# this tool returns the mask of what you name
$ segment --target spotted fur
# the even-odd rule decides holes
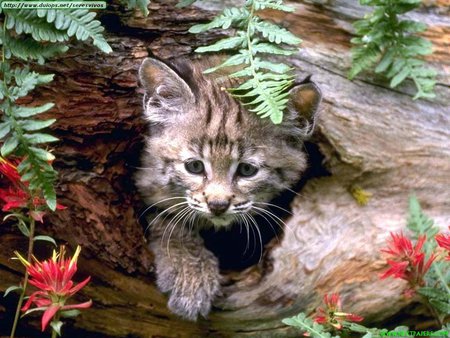
[[[205,248],[197,231],[203,226],[227,227],[245,220],[266,202],[298,180],[306,165],[302,141],[312,133],[317,109],[321,98],[320,90],[309,80],[290,89],[290,99],[283,124],[274,125],[267,119],[262,119],[250,112],[224,90],[235,85],[225,74],[204,75],[203,70],[217,64],[217,58],[195,62],[181,61],[170,64],[148,57],[142,64],[139,72],[140,80],[145,90],[143,104],[145,117],[149,123],[150,128],[142,158],[142,167],[136,175],[136,183],[146,203],[157,207],[162,212],[155,218],[149,219],[151,247],[156,256],[157,282],[162,292],[170,291],[169,307],[173,312],[193,321],[200,314],[206,317],[214,299],[220,291],[220,277],[217,258]],[[200,173],[191,172],[203,167]]]

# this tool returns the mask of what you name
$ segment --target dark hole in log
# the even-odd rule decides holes
[[[329,176],[330,174],[323,165],[324,156],[321,154],[317,145],[310,142],[305,142],[305,150],[308,156],[308,168],[300,180],[292,187],[292,191],[287,190],[270,202],[279,207],[272,207],[268,209],[274,216],[271,217],[267,215],[261,216],[255,216],[261,236],[261,241],[256,229],[250,230],[247,237],[247,232],[244,226],[235,225],[229,230],[222,230],[216,231],[212,229],[202,231],[202,235],[205,241],[206,247],[214,253],[219,259],[221,270],[227,270],[240,271],[258,263],[265,246],[276,237],[280,239],[283,234],[282,225],[280,220],[284,220],[289,217],[289,213],[283,210],[290,210],[290,205],[295,196],[310,179],[325,176]]]

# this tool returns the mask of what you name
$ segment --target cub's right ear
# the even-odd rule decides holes
[[[141,83],[145,90],[144,100],[143,104],[146,117],[152,122],[163,122],[170,118],[169,114],[180,113],[185,109],[187,105],[192,105],[195,100],[193,92],[188,85],[177,73],[164,63],[156,59],[150,58],[146,58],[141,65],[139,71],[139,78]]]

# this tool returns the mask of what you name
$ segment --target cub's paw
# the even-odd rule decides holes
[[[157,246],[153,248],[156,255],[155,264],[156,262],[157,285],[162,292],[170,292],[168,307],[174,313],[188,320],[196,320],[199,315],[206,317],[210,311],[212,302],[220,291],[220,276],[217,258],[209,251],[204,248],[202,242],[190,240],[192,241],[185,240],[184,246],[177,247],[173,244],[171,248],[171,255],[167,254]]]
[[[195,321],[199,315],[206,317],[210,311],[212,302],[218,294],[220,289],[219,274],[216,274],[208,276],[204,274],[195,276],[191,279],[187,278],[177,280],[174,287],[171,292],[168,304],[169,309],[174,313],[186,319]]]

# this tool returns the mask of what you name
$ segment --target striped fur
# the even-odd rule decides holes
[[[206,226],[224,227],[240,221],[240,214],[252,213],[256,202],[266,202],[298,180],[306,165],[302,142],[304,137],[311,133],[321,93],[313,83],[303,83],[291,89],[291,97],[286,114],[286,122],[275,126],[267,119],[261,119],[230,96],[224,89],[236,85],[224,74],[203,75],[203,70],[217,64],[218,58],[194,62],[182,61],[170,64],[154,59],[146,59],[140,68],[140,79],[146,92],[143,104],[145,117],[149,122],[150,128],[142,158],[143,165],[136,175],[137,187],[148,205],[156,204],[165,216],[151,221],[151,248],[155,251],[159,287],[165,291],[172,291],[168,306],[175,312],[189,319],[195,319],[198,314],[207,315],[213,297],[219,292],[219,275],[217,261],[202,245],[191,245],[192,259],[187,263],[186,253],[182,258],[170,253],[179,251],[182,243],[202,243],[197,234],[198,228]],[[193,160],[202,161],[205,169],[202,174],[193,174],[186,169],[186,163]],[[256,174],[250,177],[239,175],[240,164],[248,164],[258,169]],[[213,212],[211,200],[227,205],[226,210],[218,215]],[[188,264],[193,270],[179,269],[180,264]]]

